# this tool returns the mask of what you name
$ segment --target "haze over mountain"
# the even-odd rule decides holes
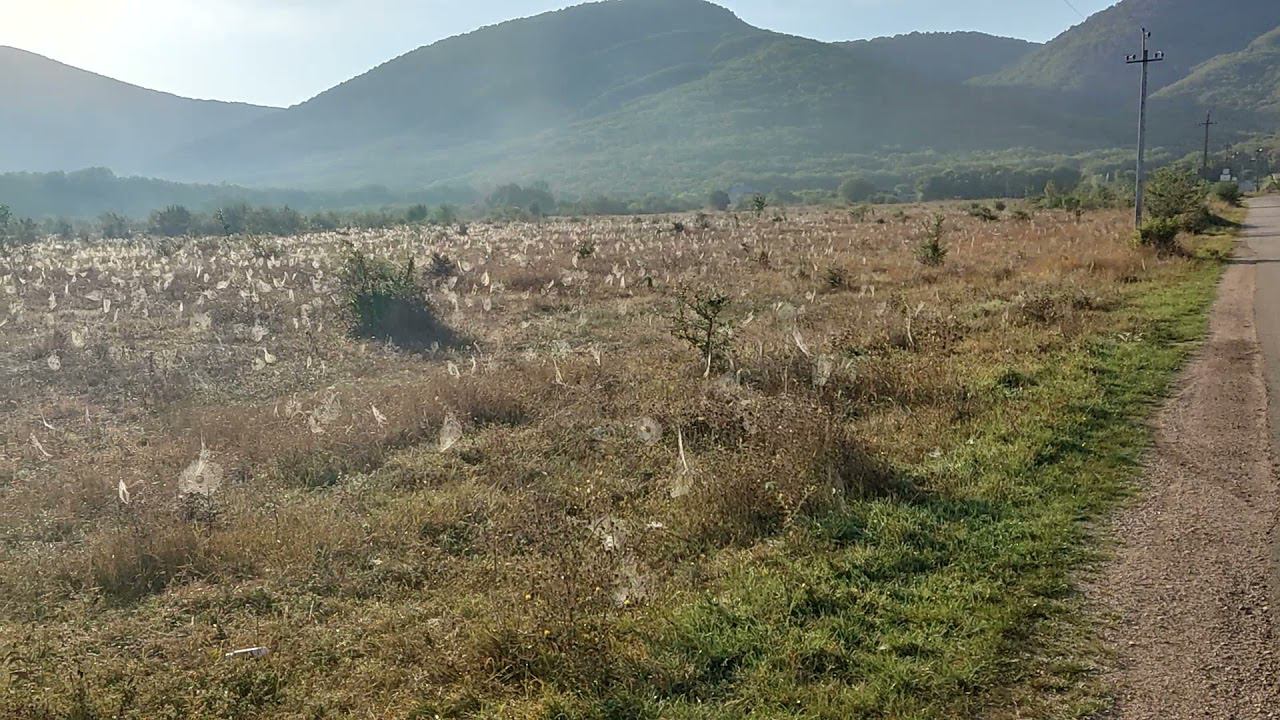
[[[1261,35],[1280,25],[1280,3],[1275,0],[1127,0],[1096,14],[1010,66],[978,81],[984,84],[1016,87],[1056,93],[1066,92],[1096,101],[1100,105],[1122,102],[1127,110],[1138,93],[1136,72],[1127,72],[1124,63],[1126,55],[1140,52],[1142,27],[1152,32],[1151,51],[1164,50],[1167,59],[1151,68],[1150,81],[1153,92],[1188,75],[1196,66],[1219,55],[1240,51]]]
[[[18,49],[0,46],[0,130],[7,141],[0,145],[0,170],[62,170],[105,165],[127,173],[147,169],[147,161],[158,152],[274,114],[277,109],[241,104],[187,99],[134,86],[79,69]]]
[[[1165,101],[1188,103],[1217,111],[1220,119],[1230,118],[1238,122],[1251,122],[1274,125],[1280,118],[1280,26],[1258,38],[1242,51],[1219,56],[1199,66],[1190,75],[1159,91],[1157,98]]]
[[[587,190],[656,189],[661,182],[692,183],[748,168],[753,172],[785,172],[813,160],[889,148],[1000,149],[1032,142],[1056,149],[1083,147],[1088,141],[1069,122],[1053,122],[1045,107],[1000,89],[975,91],[952,81],[961,77],[924,73],[920,61],[945,59],[951,68],[984,67],[1024,52],[1029,44],[977,35],[915,35],[869,43],[831,44],[782,35],[748,25],[726,9],[701,0],[616,0],[579,6],[482,30],[414,51],[284,113],[247,125],[165,159],[164,174],[192,179],[287,184],[303,181],[327,185],[357,182],[428,183],[448,180],[546,177]]]
[[[1012,149],[1029,156],[1119,147],[1130,144],[1136,71],[1123,65],[1144,24],[1157,33],[1152,44],[1169,58],[1153,70],[1153,87],[1171,115],[1153,125],[1153,136],[1163,142],[1182,142],[1195,114],[1212,104],[1241,119],[1224,134],[1263,127],[1276,107],[1275,36],[1259,37],[1280,26],[1280,1],[1230,0],[1229,5],[1192,0],[1125,0],[1044,45],[976,33],[919,33],[848,43],[824,43],[752,27],[726,9],[703,0],[608,0],[496,25],[414,50],[288,110],[189,100],[137,88],[19,51],[0,50],[0,132],[26,140],[0,150],[0,169],[74,169],[94,165],[178,180],[327,189],[379,184],[397,188],[494,184],[541,179],[575,193],[702,192],[706,187],[785,176],[825,185],[860,168],[870,158],[909,153],[946,159]]]

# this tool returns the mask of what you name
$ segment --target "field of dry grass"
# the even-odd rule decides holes
[[[1089,682],[1075,656],[1043,657],[1071,603],[1070,572],[1087,556],[1084,522],[1114,506],[1143,435],[1139,420],[1196,335],[1218,268],[1214,259],[1157,256],[1132,244],[1123,211],[982,220],[955,208],[912,206],[860,216],[837,210],[794,211],[784,218],[727,215],[588,219],[330,234],[271,240],[233,238],[91,244],[46,242],[0,257],[0,716],[40,718],[508,718],[973,717],[1026,696],[1069,696]],[[417,353],[350,335],[341,313],[340,282],[346,247],[431,269],[433,252],[456,263],[427,277],[438,314],[463,340]],[[705,299],[726,298],[710,361],[677,334],[679,298]],[[923,222],[943,210],[946,261],[933,267],[918,260]],[[264,659],[223,658],[233,649],[268,647]]]

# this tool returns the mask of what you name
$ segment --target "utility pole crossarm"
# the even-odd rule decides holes
[[[1164,61],[1163,51],[1150,52],[1148,44],[1151,34],[1146,28],[1142,28],[1142,40],[1141,53],[1126,56],[1126,64],[1141,64],[1140,102],[1139,107],[1139,128],[1135,209],[1136,226],[1141,228],[1144,212],[1146,125],[1146,114],[1148,94],[1148,66],[1152,63]]]

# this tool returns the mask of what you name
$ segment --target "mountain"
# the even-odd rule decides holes
[[[914,32],[908,34],[849,42],[848,46],[859,50],[887,65],[956,82],[960,82],[997,72],[1024,58],[1039,48],[1040,44],[1018,39],[995,36],[978,32]]]
[[[1242,51],[1218,56],[1199,66],[1190,75],[1163,89],[1156,96],[1159,101],[1191,103],[1199,107],[1212,109],[1224,118],[1227,113],[1238,123],[1252,123],[1260,129],[1268,127],[1273,130],[1276,120],[1280,118],[1280,26],[1258,38]]]
[[[0,46],[0,135],[10,140],[0,147],[0,170],[57,170],[106,165],[125,172],[140,169],[146,158],[206,136],[266,117],[278,110],[242,104],[192,100],[141,88],[69,66],[26,51]]]
[[[872,43],[830,44],[779,34],[750,26],[722,7],[700,0],[608,0],[501,24],[415,50],[297,106],[164,157],[159,173],[184,179],[332,186],[372,183],[423,185],[445,181],[547,179],[588,192],[689,189],[743,173],[790,173],[806,166],[848,164],[851,155],[903,148],[944,150],[1003,149],[1024,144],[1063,149],[1079,147],[1101,132],[1096,121],[1076,117],[1002,88],[963,88],[957,74],[923,72],[912,52],[953,67],[971,63],[981,47],[998,46],[993,64],[1024,50],[1019,43],[976,36],[919,36]]]
[[[1007,86],[1060,94],[1064,93],[1091,100],[1099,107],[1122,103],[1127,110],[1138,94],[1137,70],[1124,65],[1126,55],[1140,52],[1140,27],[1152,31],[1151,50],[1165,50],[1166,60],[1151,67],[1152,92],[1185,78],[1200,64],[1224,54],[1238,52],[1263,33],[1280,26],[1280,1],[1271,0],[1125,0],[1112,7],[1096,14],[1010,66],[974,82],[988,85]]]
[[[613,110],[629,100],[705,74],[713,64],[713,50],[724,40],[753,30],[726,9],[696,0],[630,0],[581,5],[562,11],[504,23],[445,40],[403,55],[277,116],[270,117],[216,139],[213,151],[194,146],[172,157],[168,169],[198,168],[197,177],[257,177],[318,171],[340,176],[351,162],[368,167],[394,158],[398,147],[419,152],[456,147],[478,141],[489,143],[535,134],[580,118]],[[362,158],[363,154],[379,147],[393,156]]]

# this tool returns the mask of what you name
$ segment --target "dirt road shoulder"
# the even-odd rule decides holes
[[[1251,225],[1237,261],[1226,272],[1212,313],[1209,338],[1184,372],[1176,394],[1156,416],[1154,444],[1146,464],[1139,499],[1121,515],[1114,528],[1116,552],[1088,593],[1113,620],[1103,635],[1116,654],[1107,679],[1115,694],[1115,707],[1104,717],[1128,720],[1176,720],[1180,718],[1280,718],[1280,667],[1275,629],[1275,530],[1280,501],[1272,457],[1280,421],[1269,421],[1268,378],[1280,389],[1280,202],[1261,201],[1251,212]]]

